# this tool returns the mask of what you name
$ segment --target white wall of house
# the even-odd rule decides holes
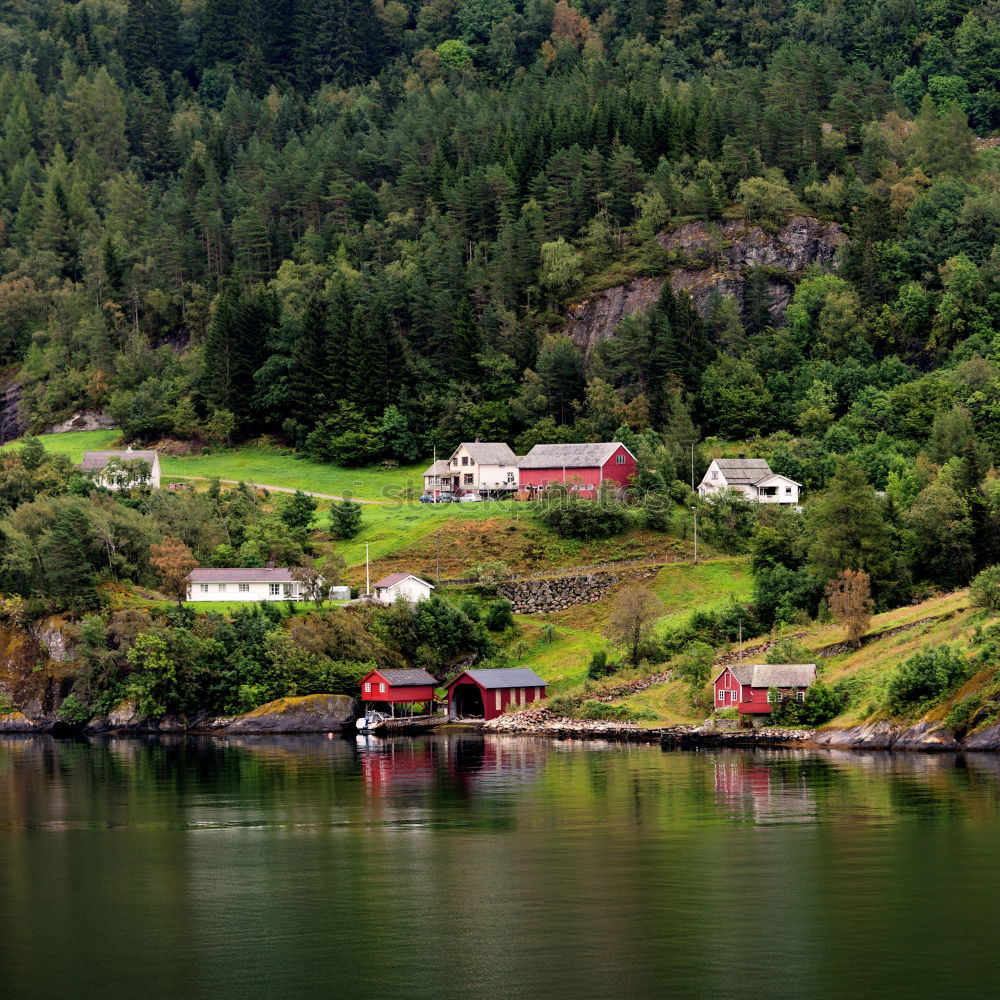
[[[457,489],[462,492],[469,492],[501,490],[516,490],[518,486],[518,470],[516,465],[501,466],[488,464],[480,465],[476,462],[464,445],[460,445],[449,459],[449,474],[458,477]]]
[[[280,582],[228,583],[188,583],[188,601],[246,601],[251,602],[297,600],[301,600],[301,585],[297,582],[293,581],[288,583]]]
[[[775,474],[770,477],[758,483],[756,488],[757,492],[757,500],[762,503],[799,505],[799,484],[785,477]]]
[[[161,482],[161,473],[159,460],[157,456],[150,464],[150,472],[149,487],[159,490]],[[113,491],[121,488],[119,484],[106,478],[103,473],[98,473],[94,478],[95,483],[108,489]],[[127,454],[123,453],[122,457],[122,461],[128,461],[132,460]],[[130,486],[135,484],[126,484],[126,488]]]
[[[430,598],[433,589],[432,585],[414,577],[410,577],[389,587],[376,589],[376,599],[391,604],[401,596],[411,603]]]

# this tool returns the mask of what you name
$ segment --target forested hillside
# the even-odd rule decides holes
[[[994,333],[1000,310],[998,155],[988,138],[1000,122],[1000,25],[995,4],[913,0],[747,4],[477,0],[426,4],[361,0],[50,2],[7,0],[0,30],[0,359],[21,391],[21,413],[34,430],[82,409],[110,410],[128,440],[189,439],[216,444],[272,434],[320,461],[409,460],[478,436],[526,449],[539,440],[627,438],[649,469],[645,486],[684,476],[692,440],[764,438],[756,450],[812,491],[826,486],[838,456],[848,456],[903,512],[933,486],[968,544],[983,533],[995,505],[986,475],[1000,446],[1000,384]],[[684,221],[745,218],[773,233],[794,213],[836,222],[849,237],[834,266],[800,274],[782,325],[773,326],[767,267],[749,269],[743,301],[712,294],[699,312],[686,294],[666,291],[648,315],[632,317],[586,359],[562,332],[567,302],[638,275],[663,274],[680,261],[656,236]],[[942,554],[944,578],[969,576],[974,559]]]

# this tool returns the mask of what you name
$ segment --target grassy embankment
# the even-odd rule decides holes
[[[968,592],[963,590],[875,616],[861,648],[838,651],[833,655],[820,655],[844,643],[844,629],[836,624],[817,625],[804,629],[786,630],[783,634],[793,636],[808,650],[815,653],[820,677],[828,684],[848,682],[852,691],[851,706],[829,725],[848,726],[888,716],[883,707],[883,694],[888,677],[904,661],[917,652],[943,644],[955,644],[963,648],[972,640],[976,629],[988,621],[983,614],[968,607]],[[630,709],[652,712],[658,719],[652,725],[700,721],[704,713],[694,713],[688,705],[684,686],[679,681],[655,687],[615,702]],[[975,692],[994,689],[998,681],[996,667],[992,665],[978,673],[959,689],[943,699],[924,715],[917,713],[909,722],[921,717],[942,721],[956,702]]]

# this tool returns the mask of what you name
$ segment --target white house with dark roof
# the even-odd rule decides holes
[[[291,569],[286,567],[265,567],[261,568],[200,568],[192,570],[188,578],[187,601],[246,601],[251,602],[292,600],[297,601],[307,599],[303,591],[303,584],[293,579]]]
[[[143,485],[148,485],[157,490],[160,486],[160,466],[158,454],[155,450],[134,450],[129,448],[124,450],[89,451],[85,452],[81,466],[84,472],[88,474],[100,485],[112,490],[117,490]]]
[[[713,459],[698,487],[699,496],[709,496],[728,489],[735,490],[751,500],[762,503],[798,505],[801,485],[790,478],[773,473],[765,459]]]
[[[373,583],[374,599],[381,602],[390,604],[401,597],[411,603],[430,598],[433,585],[412,574],[400,573],[392,573]]]
[[[516,492],[518,488],[518,459],[509,446],[501,442],[467,442],[460,445],[446,462],[445,468],[440,474],[441,489],[453,491],[458,494],[469,493],[491,494]],[[436,468],[437,462],[425,475],[425,479]]]

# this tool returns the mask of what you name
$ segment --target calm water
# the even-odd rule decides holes
[[[512,738],[450,737],[372,744],[301,737],[249,741],[111,739],[86,743],[0,737],[0,998],[263,997],[414,998],[987,997],[1000,995],[997,914],[1000,897],[1000,758],[749,752],[697,753]]]

